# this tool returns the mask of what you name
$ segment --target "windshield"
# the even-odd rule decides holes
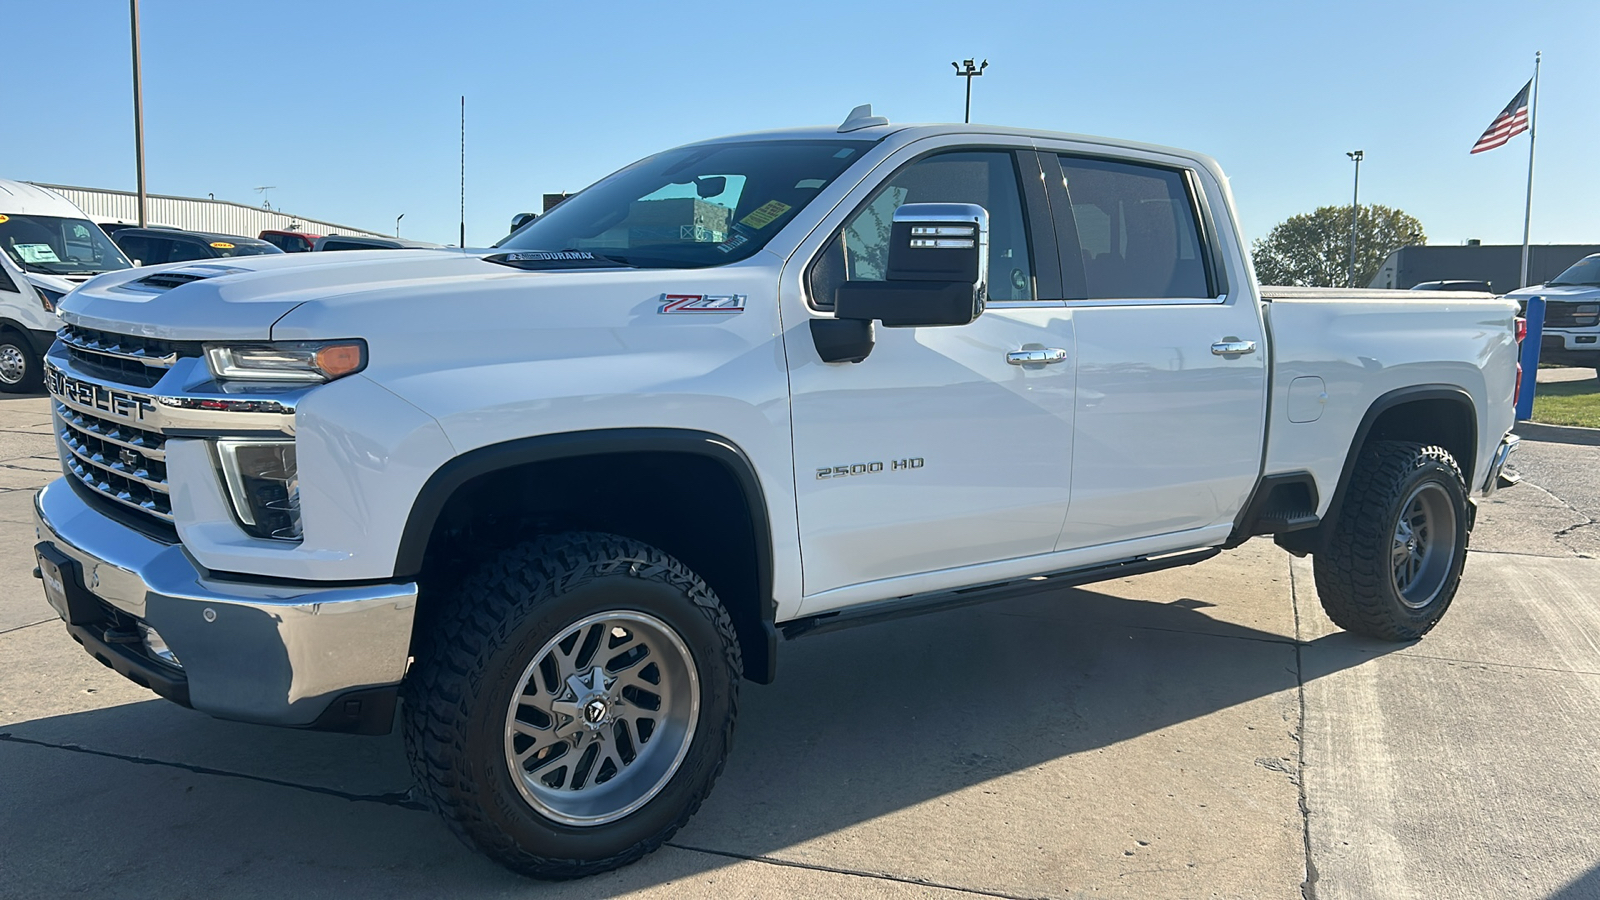
[[[1549,282],[1548,285],[1571,285],[1600,286],[1600,254],[1586,258],[1573,265]]]
[[[85,275],[130,268],[131,264],[97,226],[87,220],[49,216],[14,214],[0,214],[0,246],[22,270],[29,272],[57,275]]]
[[[693,268],[726,264],[752,255],[873,144],[866,141],[779,141],[773,140],[681,148],[649,157],[612,175],[568,199],[495,245],[502,250],[533,252],[506,254],[501,260],[521,267],[623,265],[647,268]]]
[[[215,251],[216,256],[223,257],[276,254],[284,252],[281,248],[265,241],[245,239],[233,239],[222,238],[209,242],[209,247]]]

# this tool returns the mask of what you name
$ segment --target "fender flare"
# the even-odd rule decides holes
[[[620,428],[561,433],[517,439],[470,450],[447,461],[429,477],[415,498],[397,549],[394,571],[395,580],[413,580],[420,574],[433,530],[448,501],[461,487],[478,477],[517,466],[585,456],[659,452],[684,453],[708,458],[720,464],[736,481],[745,502],[754,536],[760,627],[765,646],[746,648],[748,676],[761,683],[770,683],[775,668],[776,642],[772,533],[765,495],[753,464],[737,444],[719,435],[698,430],[663,428]],[[763,660],[750,659],[760,654]]]
[[[1446,400],[1462,406],[1468,414],[1469,428],[1469,444],[1474,455],[1470,468],[1477,463],[1479,419],[1475,404],[1470,394],[1459,386],[1443,384],[1426,384],[1400,388],[1381,395],[1371,404],[1358,425],[1351,443],[1328,509],[1319,529],[1325,534],[1331,534],[1339,516],[1341,504],[1363,448],[1376,421],[1387,411],[1407,403],[1429,400]],[[1472,470],[1462,473],[1470,483],[1473,476]]]

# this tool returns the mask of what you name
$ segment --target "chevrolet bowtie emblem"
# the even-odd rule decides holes
[[[125,467],[132,468],[136,468],[139,464],[142,458],[140,454],[130,449],[125,448],[120,450],[119,459]]]

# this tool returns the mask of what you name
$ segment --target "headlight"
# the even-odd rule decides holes
[[[66,295],[62,292],[51,290],[35,285],[34,288],[39,295],[41,304],[45,311],[52,314],[56,312],[60,301]]]
[[[218,378],[227,379],[266,381],[325,382],[358,372],[366,366],[366,344],[359,340],[305,341],[252,344],[208,344],[204,347],[210,371]]]
[[[302,536],[295,446],[292,441],[251,441],[223,439],[215,442],[223,477],[236,514],[245,531],[257,537],[298,542]]]

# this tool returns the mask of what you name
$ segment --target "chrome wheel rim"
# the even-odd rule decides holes
[[[570,825],[600,825],[623,818],[649,802],[672,778],[689,750],[698,720],[700,697],[698,676],[690,651],[675,631],[661,620],[638,611],[615,610],[592,615],[572,625],[542,647],[522,673],[507,710],[504,738],[505,758],[511,778],[525,800],[543,816]]]
[[[25,376],[27,367],[26,358],[18,347],[7,344],[0,347],[0,382],[13,385],[21,382]]]
[[[1430,482],[1418,486],[1407,496],[1395,525],[1391,550],[1391,575],[1394,588],[1402,603],[1410,609],[1421,609],[1431,603],[1444,587],[1455,556],[1456,512],[1448,492],[1440,485]]]

